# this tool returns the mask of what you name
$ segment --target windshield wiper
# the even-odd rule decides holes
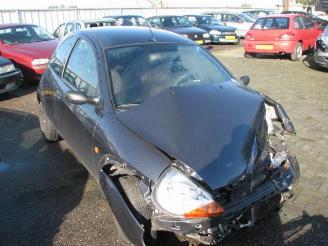
[[[122,109],[130,108],[130,107],[139,105],[141,103],[128,103],[126,104],[121,104],[116,106],[117,108]]]

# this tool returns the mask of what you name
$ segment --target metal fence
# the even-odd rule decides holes
[[[212,8],[208,7],[206,8],[117,8],[95,9],[50,9],[28,10],[0,10],[0,24],[11,23],[23,23],[36,24],[41,26],[50,32],[52,32],[62,23],[66,21],[74,20],[87,19],[95,19],[110,15],[134,14],[141,15],[147,17],[155,15],[177,14],[177,15],[202,13],[209,10],[222,10],[222,8],[214,7]],[[225,8],[225,10],[238,10],[236,9],[229,9]]]

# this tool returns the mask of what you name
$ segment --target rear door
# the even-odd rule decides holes
[[[61,98],[56,106],[56,113],[58,129],[61,135],[92,173],[96,170],[93,164],[93,136],[96,125],[100,115],[100,111],[97,106],[90,104],[79,105],[70,103],[65,99],[65,94],[70,91],[78,91],[82,92],[89,97],[100,97],[99,86],[99,75],[98,56],[93,43],[85,39],[79,39],[76,43],[71,53],[64,70],[62,79],[59,85],[60,88]]]
[[[310,18],[306,17],[301,17],[305,28],[304,30],[306,41],[305,45],[306,43],[305,49],[310,49],[314,47],[315,43],[315,42],[317,38],[320,33],[321,32],[317,29],[315,27],[314,23]]]

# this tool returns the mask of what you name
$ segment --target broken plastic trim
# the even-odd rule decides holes
[[[278,103],[272,99],[264,95],[265,101],[268,105],[273,107],[275,110],[276,115],[278,119],[281,123],[285,131],[286,131],[291,134],[296,135],[296,131],[286,112],[282,106],[282,105]]]

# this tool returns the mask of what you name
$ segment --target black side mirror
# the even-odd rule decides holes
[[[65,99],[66,97],[67,102],[74,104],[76,104],[80,105],[88,103],[96,105],[99,103],[99,98],[97,97],[89,97],[84,94],[84,93],[77,91],[70,91],[65,94]]]
[[[240,76],[240,81],[243,85],[247,86],[250,82],[250,77],[246,75],[241,77]]]

